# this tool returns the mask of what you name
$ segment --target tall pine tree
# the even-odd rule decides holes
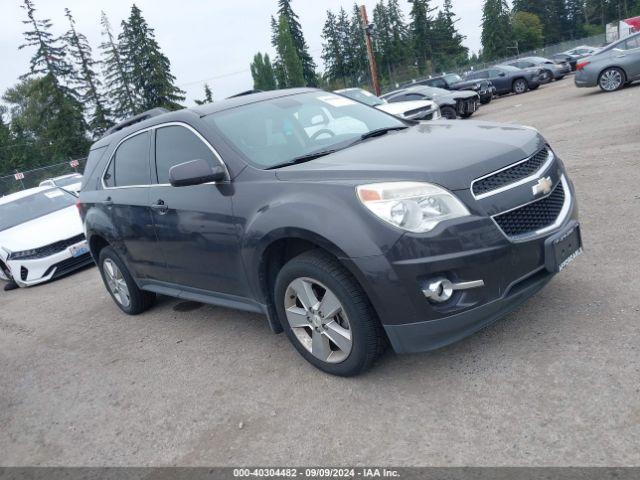
[[[109,118],[109,112],[100,92],[101,82],[95,70],[95,62],[92,57],[92,51],[86,37],[81,33],[76,30],[75,21],[69,9],[65,8],[65,14],[69,21],[70,28],[65,37],[68,44],[71,56],[74,62],[75,81],[81,96],[80,99],[86,108],[91,108],[89,127],[95,138],[99,136],[113,124]]]
[[[265,53],[264,55],[259,52],[254,57],[253,61],[251,64],[250,68],[254,84],[254,89],[265,91],[275,90],[277,87],[275,74],[269,55]]]
[[[302,64],[303,68],[303,74],[306,84],[313,87],[317,85],[317,81],[316,66],[307,46],[297,14],[293,10],[291,4],[291,0],[278,0],[278,18],[285,17],[296,53]]]
[[[506,0],[486,0],[483,7],[482,28],[482,33],[481,38],[483,49],[483,60],[490,61],[507,56],[514,44],[511,28],[510,12]]]
[[[104,11],[101,11],[101,20],[103,41],[100,45],[102,56],[103,75],[112,113],[116,118],[121,119],[134,115],[137,110],[137,103],[125,63],[121,55],[119,46],[113,32],[108,18]]]
[[[280,88],[304,87],[306,83],[304,76],[304,71],[303,64],[300,58],[291,33],[287,18],[284,16],[280,16],[278,27],[277,44],[276,48],[280,62],[281,74],[282,78],[278,79]]]
[[[137,94],[137,113],[157,107],[162,107],[172,110],[183,108],[179,103],[185,99],[184,92],[174,85],[175,79],[171,72],[170,61],[161,51],[155,37],[154,29],[149,26],[143,17],[140,9],[134,4],[128,19],[122,22],[122,31],[119,36],[121,57],[125,67],[126,77],[130,80],[132,88]]]
[[[412,6],[410,12],[410,28],[412,48],[414,56],[419,73],[425,73],[431,70],[432,48],[432,35],[433,19],[431,15],[434,9],[430,7],[429,0],[409,0]]]
[[[349,86],[348,78],[349,76],[346,54],[346,50],[344,30],[341,30],[336,15],[329,10],[327,16],[322,32],[323,44],[323,48],[321,57],[324,63],[326,79],[332,82],[339,83],[345,88]],[[342,10],[343,15],[345,10]]]
[[[457,20],[453,11],[451,0],[445,0],[442,8],[433,23],[433,43],[434,61],[436,69],[444,71],[452,69],[466,63],[468,58],[468,50],[463,44],[465,37],[458,32],[455,25]]]
[[[195,102],[198,105],[202,105],[206,104],[211,103],[214,101],[212,92],[208,84],[206,82],[204,85],[204,99],[200,100],[196,99]]]

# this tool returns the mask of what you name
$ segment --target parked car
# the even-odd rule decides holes
[[[539,70],[539,80],[541,84],[545,84],[555,80],[560,80],[562,79],[571,72],[571,65],[567,62],[558,63],[546,58],[540,57],[525,57],[510,62],[506,62],[505,65],[509,65],[517,68],[524,69],[532,68]]]
[[[578,63],[575,78],[576,87],[593,87],[598,86],[605,92],[615,91],[636,80],[640,79],[640,32],[616,42],[601,50],[593,55],[582,60]]]
[[[70,174],[56,177],[44,180],[45,181],[40,182],[39,186],[44,187],[58,187],[77,194],[80,190],[82,182],[82,174],[73,173],[75,174]]]
[[[593,47],[584,45],[557,54],[552,56],[552,59],[560,63],[564,62],[568,62],[570,64],[572,71],[576,71],[577,62],[583,58],[585,58],[594,54],[601,49],[598,47]]]
[[[348,88],[334,91],[336,93],[378,109],[407,120],[436,120],[441,118],[440,108],[435,102],[428,100],[416,100],[404,102],[390,103],[383,99],[374,95],[366,90],[359,88]]]
[[[480,106],[480,102],[478,94],[472,91],[450,91],[433,87],[419,85],[397,90],[381,96],[390,103],[405,102],[419,100],[429,100],[437,103],[440,109],[442,116],[447,119],[456,119],[458,116],[462,118],[469,118],[477,111]]]
[[[74,270],[93,263],[76,205],[77,197],[60,188],[36,187],[0,198],[0,269],[3,279],[14,281],[19,287],[28,287],[57,278]]]
[[[440,88],[447,90],[472,90],[479,94],[481,104],[486,104],[490,103],[495,92],[495,88],[488,79],[474,80],[464,80],[457,74],[447,74],[413,82],[415,85],[425,85],[433,87]]]
[[[520,94],[524,93],[528,90],[535,90],[541,85],[540,76],[541,70],[538,68],[530,68],[522,69],[515,67],[502,65],[498,65],[490,68],[468,72],[465,78],[471,80],[477,80],[486,79],[490,80],[496,89],[497,95],[503,95],[511,93]]]
[[[397,352],[427,351],[450,344],[499,319],[538,291],[581,252],[575,193],[563,166],[542,136],[532,128],[481,122],[407,122],[336,95],[310,88],[260,93],[177,111],[146,113],[116,126],[91,148],[80,198],[80,208],[91,250],[107,288],[120,310],[135,315],[150,307],[158,293],[266,314],[273,332],[285,332],[299,353],[313,365],[333,375],[356,375],[371,366],[388,341]],[[357,131],[308,135],[298,119],[325,107],[333,115],[367,127],[365,135]]]

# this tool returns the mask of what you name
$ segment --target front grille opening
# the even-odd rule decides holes
[[[63,251],[69,247],[78,243],[82,242],[85,238],[85,234],[79,234],[79,235],[38,248],[31,254],[26,256],[21,256],[20,259],[24,260],[45,258],[51,256],[55,254]]]
[[[497,224],[508,237],[516,237],[528,234],[552,225],[558,218],[564,204],[565,198],[565,192],[562,183],[558,183],[552,193],[546,197],[511,211],[493,217]]]
[[[27,280],[29,271],[28,270],[26,267],[22,266],[20,270],[20,276],[22,281],[26,281]]]
[[[487,177],[474,182],[472,191],[474,195],[478,196],[492,191],[513,183],[530,176],[539,171],[549,156],[549,149],[546,147],[525,161]]]

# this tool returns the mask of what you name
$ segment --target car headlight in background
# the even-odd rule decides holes
[[[416,233],[425,233],[430,231],[443,221],[470,215],[468,209],[455,196],[439,186],[427,183],[411,182],[389,182],[357,186],[357,196],[363,205],[379,218],[399,228]]]
[[[27,250],[15,252],[11,252],[9,255],[8,260],[12,260],[27,259],[37,256],[39,250],[37,249],[29,249],[31,250]]]

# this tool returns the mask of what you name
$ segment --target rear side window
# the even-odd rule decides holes
[[[149,151],[149,132],[144,132],[126,140],[118,147],[104,176],[104,182],[107,187],[120,187],[146,185],[150,184]]]
[[[190,161],[198,159],[205,160],[212,166],[220,165],[219,162],[209,147],[195,134],[187,128],[180,126],[169,126],[156,129],[156,171],[159,184],[169,184],[169,171],[173,166]]]
[[[639,36],[628,39],[625,43],[625,44],[620,47],[625,50],[630,50],[638,48],[640,48],[640,36]]]

